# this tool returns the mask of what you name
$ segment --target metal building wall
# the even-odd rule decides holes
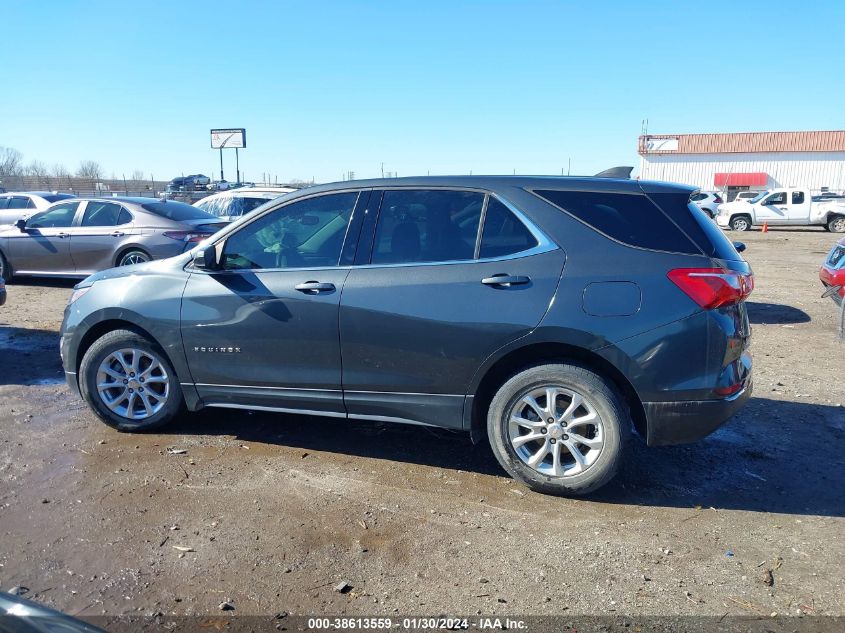
[[[768,153],[680,154],[641,154],[639,178],[646,180],[659,180],[693,185],[704,190],[718,190],[713,181],[716,173],[734,173],[765,172],[769,176],[767,188],[793,186],[819,190],[824,186],[836,191],[845,190],[845,152],[826,152],[784,153]]]

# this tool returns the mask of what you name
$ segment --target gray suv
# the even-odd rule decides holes
[[[692,189],[678,185],[595,178],[519,177],[428,177],[348,182],[313,187],[288,196],[229,226],[188,253],[164,261],[101,272],[78,284],[65,311],[61,347],[67,380],[104,422],[122,431],[147,431],[203,407],[270,411],[433,426],[466,431],[476,442],[486,435],[499,462],[510,474],[535,490],[558,494],[584,494],[599,488],[615,474],[631,431],[653,446],[689,442],[709,434],[744,404],[751,394],[750,328],[744,301],[752,289],[751,269],[717,227],[689,200]]]

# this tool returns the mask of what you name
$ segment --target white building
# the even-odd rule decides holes
[[[828,190],[838,192],[845,190],[845,130],[835,131],[660,135],[639,136],[639,153],[641,157],[639,177],[645,180],[658,180],[689,184],[706,191],[720,191],[731,200],[738,191],[751,190],[761,191],[775,187],[805,187],[816,192]]]

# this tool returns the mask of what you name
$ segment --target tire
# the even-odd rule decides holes
[[[739,215],[731,218],[730,223],[730,229],[737,231],[747,231],[751,229],[751,222],[749,217],[745,215]]]
[[[127,330],[114,330],[97,339],[85,353],[79,369],[80,390],[86,402],[104,423],[123,432],[147,431],[165,425],[181,413],[185,406],[178,378],[168,358],[157,344],[134,332]],[[102,384],[115,385],[101,390]]]
[[[827,228],[830,232],[837,233],[845,233],[845,215],[833,215],[829,220],[827,224]]]
[[[487,423],[488,436],[496,459],[509,474],[537,492],[566,496],[577,496],[592,493],[610,481],[617,472],[631,425],[630,416],[620,397],[608,381],[592,371],[576,364],[546,364],[528,368],[513,376],[500,387],[489,407]],[[548,424],[549,417],[547,389],[554,389],[554,424]],[[572,429],[576,429],[579,439],[589,440],[593,447],[572,441]],[[531,457],[536,458],[544,451],[543,456],[535,466],[529,465]],[[570,412],[575,397],[580,397],[582,401]],[[537,407],[527,404],[526,396],[532,396]],[[576,459],[575,451],[581,455],[583,463]],[[522,440],[527,436],[537,436],[531,440]],[[512,422],[516,418],[521,419],[523,423]]]
[[[3,281],[7,282],[11,280],[13,275],[12,271],[7,259],[5,257],[1,251],[0,253],[0,277]]]
[[[152,260],[152,257],[144,251],[139,249],[131,249],[121,254],[117,261],[117,266],[124,266],[148,262]]]

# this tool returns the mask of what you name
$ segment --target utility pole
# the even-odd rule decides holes
[[[222,145],[219,150],[220,156],[220,180],[222,181],[224,180],[223,161]]]

